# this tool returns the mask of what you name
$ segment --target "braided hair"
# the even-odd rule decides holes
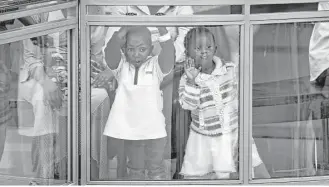
[[[210,35],[212,38],[214,43],[216,44],[215,37],[213,33],[208,29],[205,27],[195,27],[188,31],[184,39],[184,43],[185,51],[186,56],[189,56],[188,51],[188,49],[190,45],[190,41],[194,39],[195,40],[197,36],[202,35]]]

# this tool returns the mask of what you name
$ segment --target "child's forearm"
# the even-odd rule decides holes
[[[112,37],[107,44],[107,45],[104,51],[105,55],[105,59],[107,64],[109,68],[113,70],[118,68],[119,64],[121,60],[121,48],[122,44],[121,37],[120,39],[117,35],[117,32],[115,32]]]
[[[162,48],[160,53],[159,56],[159,65],[163,73],[169,73],[172,69],[174,65],[175,59],[175,48],[172,40],[170,39],[167,40],[162,42],[160,41],[161,48]]]

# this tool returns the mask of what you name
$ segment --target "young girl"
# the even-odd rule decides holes
[[[187,34],[185,40],[185,44],[187,60],[185,64],[185,73],[180,80],[179,95],[179,101],[183,109],[190,110],[192,119],[189,137],[187,141],[185,156],[181,170],[181,174],[186,178],[195,178],[213,176],[218,179],[225,179],[229,178],[230,174],[236,172],[237,162],[239,115],[238,100],[239,96],[237,67],[232,63],[224,63],[215,55],[217,48],[214,35],[206,28],[201,27],[190,30]],[[257,153],[255,145],[253,143],[253,167],[262,163]],[[214,173],[216,175],[209,175]]]

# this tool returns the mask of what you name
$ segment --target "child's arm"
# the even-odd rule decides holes
[[[174,44],[176,56],[176,62],[183,62],[185,58],[185,53],[184,40],[187,33],[192,27],[177,27],[177,31],[178,31],[176,40],[175,40]],[[193,11],[192,6],[177,6],[177,15],[193,15]]]
[[[201,88],[188,79],[186,75],[184,74],[181,78],[178,93],[179,91],[179,103],[180,103],[182,108],[188,110],[194,110],[198,108],[200,104],[200,98]]]
[[[125,36],[127,32],[127,27],[121,27],[119,31],[114,32],[113,36],[112,37],[107,44],[106,48],[104,49],[105,57],[106,62],[108,66],[111,70],[114,70],[118,68],[121,60],[121,49],[122,47],[125,43]]]
[[[158,58],[160,68],[161,68],[162,73],[166,74],[170,72],[172,69],[174,65],[175,59],[175,50],[172,39],[170,38],[170,34],[165,27],[157,27],[161,36],[160,36],[159,40],[161,47],[162,48]]]

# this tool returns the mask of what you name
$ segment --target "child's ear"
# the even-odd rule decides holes
[[[214,53],[214,55],[217,51],[217,46],[215,46]]]

